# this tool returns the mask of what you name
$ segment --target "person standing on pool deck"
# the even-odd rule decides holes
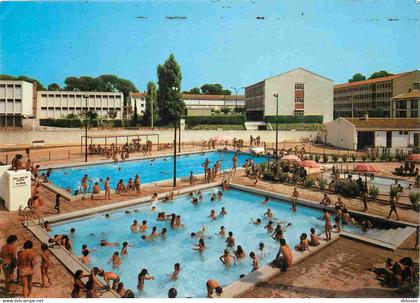
[[[218,281],[217,281],[213,279],[209,279],[206,283],[207,291],[208,294],[207,297],[210,298],[212,297],[214,290],[219,297],[222,294],[223,290]]]
[[[60,200],[61,196],[58,192],[56,195],[56,196],[54,209],[57,210],[57,213],[60,213]]]
[[[327,208],[324,208],[324,213],[325,227],[326,241],[331,240],[331,235],[332,225],[330,220],[330,216],[329,212]]]
[[[209,161],[207,157],[205,161],[202,165],[202,166],[204,170],[204,178],[207,179],[208,177],[208,169],[210,161]]]
[[[23,244],[23,250],[18,252],[18,259],[17,264],[20,278],[22,282],[23,296],[24,298],[28,298],[31,295],[32,287],[33,270],[36,263],[36,259],[35,255],[33,251],[33,245],[32,241],[28,240]]]
[[[137,174],[136,174],[134,182],[134,185],[136,190],[136,194],[139,195],[140,195],[141,191],[140,185],[141,187],[140,176]]]
[[[192,186],[194,185],[193,182],[194,177],[193,172],[194,171],[190,171],[189,182],[191,187]]]
[[[394,212],[396,216],[398,221],[400,220],[399,217],[398,213],[397,212],[397,203],[394,195],[391,195],[390,198],[390,211],[388,216],[387,219],[389,219],[392,213],[393,212]]]
[[[81,186],[83,190],[83,193],[86,193],[87,189],[88,186],[87,186],[88,176],[86,173],[83,178],[81,180]]]
[[[237,167],[238,157],[236,153],[233,157],[232,161],[233,163],[233,171],[235,175],[236,173]]]
[[[110,177],[108,177],[110,176],[106,177],[106,179],[104,183],[105,196],[105,200],[107,199],[111,200],[110,195]]]
[[[363,196],[362,196],[364,208],[363,211],[366,212],[368,211],[368,203],[367,205],[368,199],[368,194],[367,190],[363,190]]]
[[[10,284],[12,280],[14,271],[16,266],[16,249],[15,242],[16,244],[18,238],[14,235],[10,235],[7,239],[7,244],[3,245],[1,248],[0,253],[0,257],[2,260],[1,268],[3,271],[5,279],[4,278],[5,283],[5,287],[6,293],[10,293]]]

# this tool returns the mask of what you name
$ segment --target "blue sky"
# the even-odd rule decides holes
[[[183,77],[182,89],[187,89],[207,83],[221,83],[226,87],[234,86],[241,87],[298,67],[303,67],[332,79],[337,83],[346,82],[356,71],[369,75],[375,71],[384,69],[395,73],[420,68],[420,4],[416,4],[416,0],[302,0],[255,0],[240,1],[209,0],[205,1],[155,1],[105,2],[101,1],[61,2],[0,2],[0,73],[16,75],[27,75],[38,79],[45,85],[56,82],[62,85],[65,77],[70,76],[113,74],[129,79],[135,83],[139,90],[144,90],[147,82],[156,79],[156,66],[173,53],[182,67]],[[185,20],[169,20],[164,16],[186,16]],[[142,15],[148,19],[135,18]],[[266,19],[257,20],[258,15]]]

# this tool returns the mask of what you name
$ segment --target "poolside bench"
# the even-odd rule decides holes
[[[35,147],[39,147],[44,146],[45,142],[44,140],[36,140],[32,141],[32,146]]]

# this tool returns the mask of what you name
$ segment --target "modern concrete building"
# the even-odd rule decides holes
[[[31,83],[25,81],[9,80],[0,80],[0,127],[23,127],[25,119],[30,119],[34,117],[34,104],[36,104],[36,86]]]
[[[216,95],[194,94],[182,94],[182,98],[186,106],[188,116],[206,115],[210,115],[212,110],[227,108],[231,109],[238,108],[245,108],[245,96],[241,95]]]
[[[390,118],[391,106],[391,98],[406,92],[410,89],[416,90],[420,90],[420,71],[416,70],[410,72],[406,72],[389,76],[361,81],[339,84],[334,86],[334,113],[335,117],[359,117],[364,115],[364,113],[380,108],[382,108],[386,116]]]
[[[278,94],[279,108],[279,115],[294,115],[298,116],[313,115],[320,115],[324,116],[324,122],[330,122],[333,118],[333,81],[327,78],[302,68],[298,68],[266,79],[245,88],[247,120],[263,121],[266,116],[276,116],[276,98],[273,94]]]
[[[52,119],[65,118],[67,115],[72,114],[81,115],[86,109],[86,101],[88,110],[96,112],[99,117],[106,119],[123,119],[123,94],[119,92],[94,92],[72,91],[37,91],[37,119],[54,118]]]
[[[420,90],[410,90],[409,91],[396,96],[391,99],[391,109],[392,107],[391,116],[393,118],[418,118],[420,115],[419,102],[420,104]]]
[[[340,117],[327,124],[326,142],[333,145],[333,146],[352,150],[364,150],[368,148],[389,148],[393,149],[404,148],[411,146],[419,146],[420,121],[415,118],[371,118],[366,116],[362,118],[348,118]]]
[[[144,113],[146,109],[146,92],[141,92],[137,93],[131,93],[129,97],[129,109],[126,116],[130,116],[134,113],[134,109],[137,108],[137,112],[138,116],[143,116]]]

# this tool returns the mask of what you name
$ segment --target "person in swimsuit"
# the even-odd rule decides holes
[[[10,293],[10,286],[15,268],[16,266],[16,249],[15,245],[18,238],[14,235],[10,235],[7,239],[7,244],[1,247],[0,254],[0,259],[2,259],[1,270],[2,268],[5,278],[5,285],[6,293]]]
[[[312,246],[317,246],[321,244],[320,241],[319,237],[316,233],[315,228],[311,228],[310,231],[311,232],[310,237],[311,239],[309,243]]]
[[[230,265],[230,259],[233,258],[234,264],[235,266],[236,264],[236,257],[235,255],[231,255],[227,249],[225,249],[223,255],[219,257],[220,261],[227,267],[231,266]]]
[[[179,274],[182,269],[180,266],[180,263],[176,263],[174,266],[174,270],[172,274],[170,275],[169,275],[171,280],[177,280],[177,278]]]
[[[32,289],[32,285],[33,269],[36,264],[36,260],[35,255],[33,251],[33,245],[32,241],[28,240],[23,244],[23,250],[18,252],[17,257],[17,264],[21,281],[22,281],[23,297],[26,298],[30,297]]]
[[[107,200],[107,199],[111,200],[110,195],[110,177],[108,176],[105,181],[104,184],[105,200]]]
[[[300,195],[300,194],[297,189],[296,187],[295,187],[291,196],[291,210],[296,211],[296,207],[297,201]]]
[[[231,231],[229,231],[228,236],[229,237],[227,237],[225,242],[226,242],[228,247],[234,247],[235,245],[235,240],[233,236],[233,232]]]
[[[83,275],[83,271],[81,270],[77,270],[74,274],[73,291],[72,289],[71,296],[73,298],[79,298],[80,296],[80,291],[83,289],[85,289],[85,285],[82,280],[82,278],[85,278],[91,276],[89,275]]]
[[[86,173],[83,178],[81,180],[81,186],[83,193],[86,193],[88,187],[87,182],[89,181],[88,176]]]
[[[41,243],[41,271],[42,285],[43,289],[45,287],[51,286],[51,280],[48,273],[49,268],[51,264],[50,259],[49,248],[47,244],[43,243],[42,245]]]
[[[154,280],[154,277],[149,275],[148,270],[146,269],[142,269],[140,273],[138,275],[138,284],[137,286],[139,290],[143,291],[144,289],[144,281],[147,280]]]
[[[330,220],[330,216],[329,212],[327,208],[324,208],[324,212],[325,228],[325,232],[327,241],[330,240],[331,240],[331,235],[332,225]]]
[[[105,272],[104,269],[100,269],[98,272],[98,274],[101,278],[102,276],[104,280],[107,285],[108,289],[111,289],[111,285],[110,283],[112,280],[112,289],[115,291],[119,282],[120,282],[120,278],[118,274],[111,272]]]
[[[207,292],[207,297],[210,298],[212,297],[214,290],[219,297],[223,292],[223,290],[218,281],[214,280],[215,279],[211,279],[206,282]]]
[[[135,176],[134,182],[134,186],[136,190],[136,194],[139,195],[140,195],[141,191],[141,186],[140,177],[137,173]]]
[[[233,251],[234,254],[237,258],[238,259],[244,258],[245,257],[245,253],[242,247],[240,246],[242,245],[238,245],[236,250]]]
[[[259,268],[259,264],[258,259],[254,252],[251,252],[250,255],[249,255],[252,260],[252,266],[253,264],[252,272],[258,270]]]

